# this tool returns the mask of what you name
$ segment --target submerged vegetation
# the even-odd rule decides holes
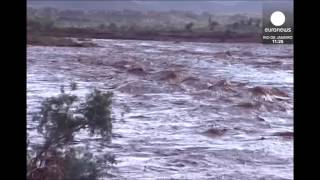
[[[74,95],[65,93],[63,89],[60,95],[45,99],[41,106],[41,110],[34,119],[38,121],[38,131],[44,140],[42,144],[38,145],[29,145],[27,168],[27,176],[28,180],[94,180],[98,178],[101,173],[116,162],[112,155],[107,154],[102,157],[95,156],[90,152],[86,150],[77,148],[72,145],[76,145],[75,137],[80,131],[89,130],[91,135],[100,135],[102,138],[102,142],[110,143],[112,130],[111,113],[111,102],[112,93],[109,92],[105,93],[98,90],[95,90],[87,96],[85,102],[80,102],[80,98]],[[72,82],[70,90],[75,90],[76,85]]]
[[[67,37],[90,38],[136,39],[153,40],[171,40],[194,41],[216,41],[220,42],[229,41],[259,41],[262,22],[260,17],[253,17],[241,14],[231,15],[216,15],[206,12],[199,14],[186,11],[178,11],[160,12],[154,11],[144,12],[128,10],[118,11],[93,11],[71,10],[59,10],[52,8],[35,9],[29,7],[27,17],[27,28],[28,36],[44,36]],[[38,41],[31,40],[27,42],[35,45]]]

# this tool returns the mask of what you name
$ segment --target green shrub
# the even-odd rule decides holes
[[[44,143],[33,147],[32,152],[29,151],[27,157],[27,176],[28,180],[94,180],[98,178],[100,171],[106,169],[115,162],[114,157],[107,154],[102,160],[85,151],[78,151],[71,146],[74,141],[74,136],[81,130],[89,130],[91,134],[99,134],[107,143],[111,138],[112,127],[111,116],[111,103],[112,93],[109,92],[105,93],[95,89],[94,91],[87,96],[85,102],[81,103],[78,96],[68,94],[63,91],[57,96],[48,98],[43,101],[40,112],[35,119],[39,121],[38,132],[44,137]],[[76,89],[71,86],[71,90]]]

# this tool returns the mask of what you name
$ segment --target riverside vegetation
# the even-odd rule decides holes
[[[252,16],[243,14],[225,15],[216,15],[211,13],[205,12],[198,14],[186,11],[176,11],[162,12],[154,11],[144,12],[128,10],[118,11],[104,11],[60,10],[52,8],[42,8],[38,9],[29,7],[27,13],[27,30],[28,44],[41,45],[88,47],[94,46],[94,44],[86,43],[78,43],[68,40],[61,40],[65,37],[88,38],[117,39],[163,40],[173,41],[210,42],[260,42],[260,38],[262,22],[261,17]],[[47,38],[49,37],[57,37],[55,38]]]
[[[89,130],[91,135],[100,135],[103,142],[109,143],[111,139],[112,125],[110,114],[112,93],[109,92],[105,93],[96,89],[86,97],[85,102],[80,102],[80,98],[70,93],[66,93],[62,87],[60,95],[45,99],[42,103],[40,112],[33,119],[39,122],[38,131],[41,135],[43,139],[43,143],[30,145],[30,142],[28,142],[27,180],[34,180],[95,180],[100,176],[103,170],[107,169],[115,163],[115,158],[110,154],[105,154],[101,156],[94,156],[91,152],[81,149],[75,147],[76,142],[74,137],[82,130]],[[76,90],[76,83],[71,83],[71,90]]]

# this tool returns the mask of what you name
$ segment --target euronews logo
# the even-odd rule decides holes
[[[286,18],[284,13],[280,11],[276,11],[272,13],[270,17],[270,20],[273,25],[278,27],[279,26],[283,25],[285,22]]]
[[[263,28],[262,41],[263,43],[274,44],[280,44],[293,43],[293,17],[292,10],[289,5],[286,5],[282,7],[278,7],[273,4],[268,4],[268,6],[264,6],[263,19]]]

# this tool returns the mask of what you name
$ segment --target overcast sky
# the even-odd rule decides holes
[[[106,10],[121,10],[126,9],[143,11],[154,10],[162,11],[177,10],[192,11],[196,13],[200,13],[206,11],[216,13],[239,13],[260,14],[262,10],[262,3],[269,0],[248,0],[244,1],[224,0],[161,0],[163,1],[155,0],[145,0],[141,1],[133,0],[102,0],[98,1],[80,0],[70,0],[66,1],[60,0],[51,1],[47,0],[28,0],[28,6],[35,7],[53,7],[61,9],[82,9],[91,10],[95,9]],[[287,0],[271,0],[274,1],[289,1]]]

